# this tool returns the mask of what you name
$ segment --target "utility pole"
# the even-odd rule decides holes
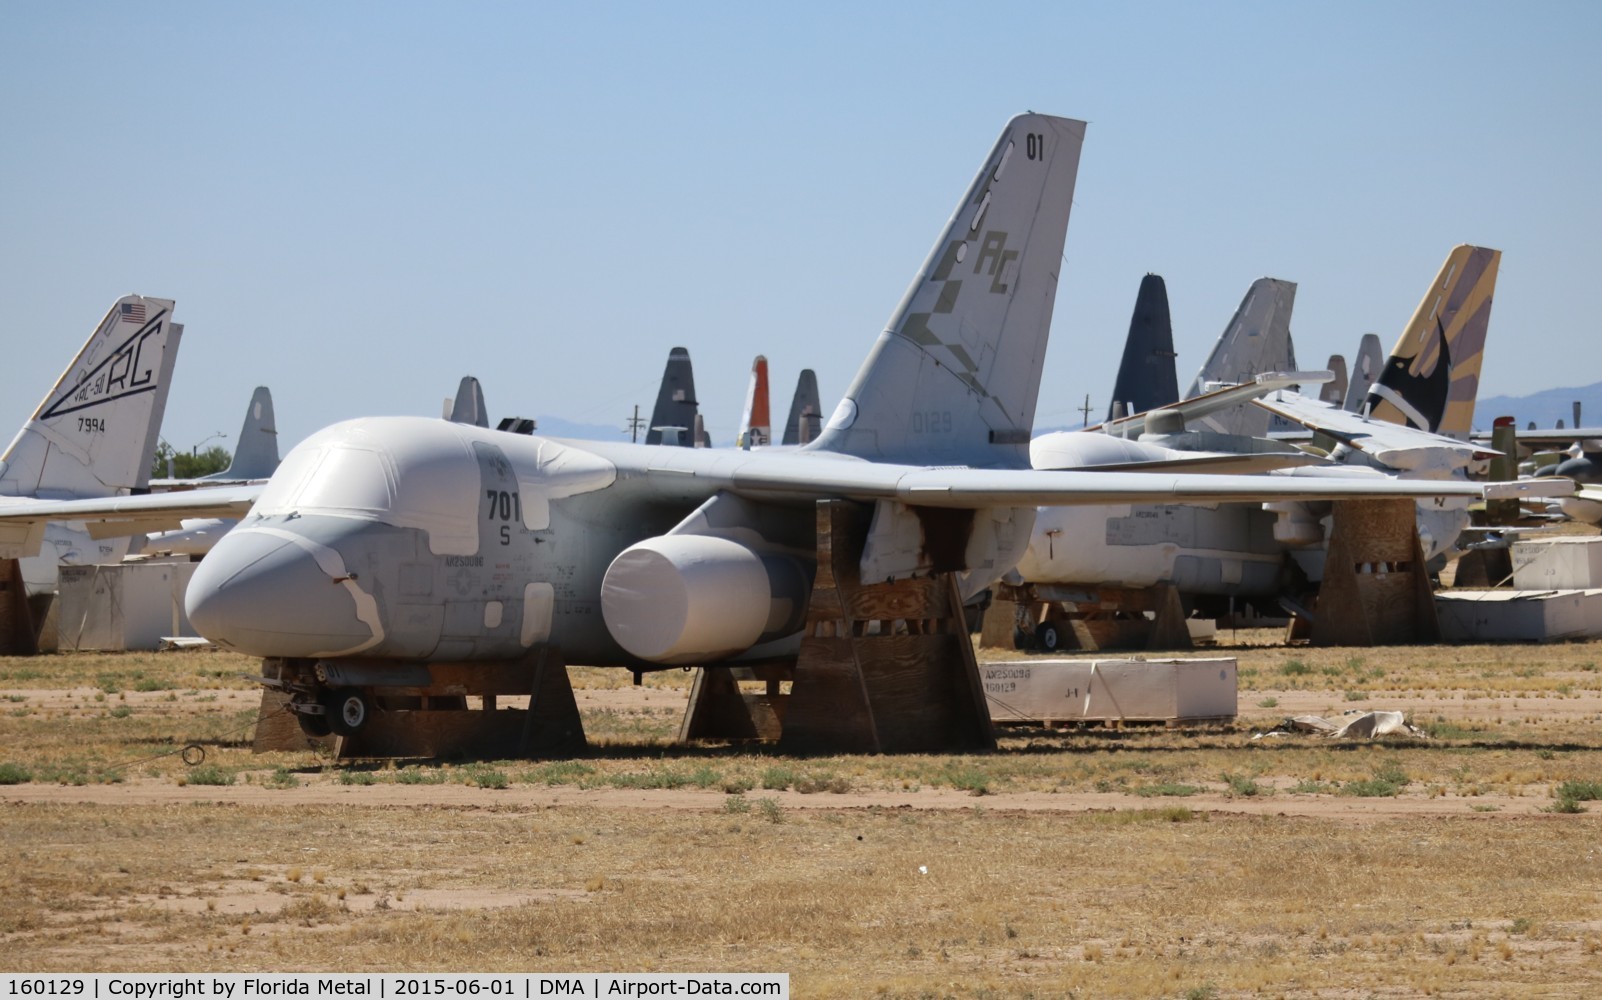
[[[633,415],[628,421],[631,438],[631,443],[638,443],[638,432],[647,421],[639,416],[639,407],[637,403],[633,409]]]
[[[1088,427],[1088,422],[1089,414],[1091,410],[1089,393],[1085,397],[1085,404],[1080,408],[1083,415],[1083,419],[1082,423]]]

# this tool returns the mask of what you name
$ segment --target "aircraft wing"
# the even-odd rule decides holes
[[[83,522],[92,538],[118,537],[179,528],[184,518],[243,518],[261,491],[261,484],[207,488],[154,494],[71,500],[20,498],[0,498],[0,558],[25,558],[36,554],[47,522]]]
[[[743,463],[727,470],[729,490],[742,495],[804,501],[830,496],[858,500],[894,500],[913,506],[975,509],[1008,506],[1047,506],[1124,503],[1249,502],[1355,499],[1456,497],[1479,499],[1568,496],[1575,490],[1572,481],[1561,478],[1485,484],[1456,480],[1395,479],[1382,474],[1354,475],[1350,469],[1331,476],[1323,467],[1257,476],[1078,471],[992,470],[964,468],[925,468],[872,463],[851,463],[798,456],[789,460]]]
[[[1184,417],[1187,427],[1194,421],[1217,411],[1228,409],[1269,393],[1299,385],[1327,383],[1335,378],[1331,371],[1312,372],[1273,372],[1258,374],[1252,381],[1213,390],[1161,408],[1166,411],[1177,411]],[[1144,432],[1147,417],[1153,410],[1084,428],[1092,432],[1102,432],[1121,437],[1135,437]]]
[[[1577,427],[1570,429],[1550,429],[1516,430],[1516,440],[1521,445],[1535,448],[1546,447],[1557,449],[1565,448],[1578,441],[1602,441],[1602,427]],[[1492,436],[1487,432],[1477,432],[1471,436],[1471,440],[1489,442]]]
[[[1256,405],[1334,439],[1349,447],[1367,454],[1388,467],[1406,471],[1449,471],[1466,466],[1469,462],[1494,457],[1500,453],[1485,447],[1402,425],[1373,419],[1297,393],[1279,393],[1253,401]]]

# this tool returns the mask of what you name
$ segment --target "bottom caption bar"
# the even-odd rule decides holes
[[[304,997],[308,1000],[361,997],[383,1000],[434,1000],[438,998],[512,998],[516,1000],[552,998],[762,997],[786,1000],[790,997],[788,973],[583,973],[406,975],[293,973],[45,974],[0,973],[0,1000],[55,998],[70,1000],[256,1000],[283,997]]]

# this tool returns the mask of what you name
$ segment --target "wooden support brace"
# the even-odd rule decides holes
[[[869,513],[859,505],[844,501],[818,502],[818,567],[780,745],[785,752],[907,752],[994,748],[995,739],[954,574],[947,574],[883,583],[863,584],[859,571]]]
[[[756,694],[742,691],[734,668],[698,668],[692,686],[689,701],[679,732],[679,742],[711,739],[776,741],[780,738],[788,696],[780,692],[781,677],[774,673],[763,671],[764,691]],[[793,664],[785,672],[793,675]]]
[[[1415,501],[1402,499],[1335,501],[1331,536],[1310,639],[1314,646],[1352,645],[1357,646],[1439,642],[1440,631],[1430,584],[1417,532]]]
[[[29,656],[38,654],[37,632],[19,561],[14,559],[0,561],[0,655],[17,656]]]

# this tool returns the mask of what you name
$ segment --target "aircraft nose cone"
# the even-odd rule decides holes
[[[348,583],[336,580],[324,566],[342,569],[339,553],[308,540],[300,540],[285,530],[241,529],[226,534],[198,566],[186,591],[185,605],[191,623],[201,635],[223,647],[262,657],[308,657],[350,652],[374,643],[374,631],[358,617],[357,603]]]

